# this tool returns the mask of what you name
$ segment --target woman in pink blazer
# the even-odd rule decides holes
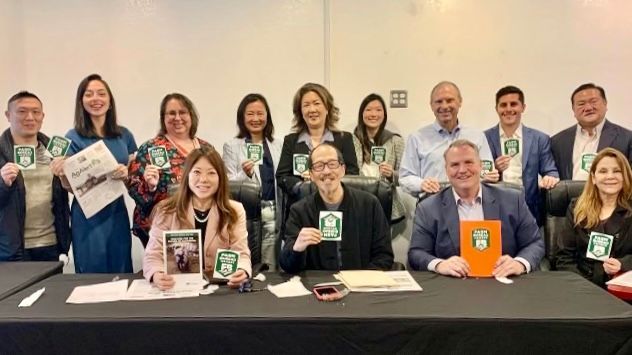
[[[229,199],[229,186],[225,167],[219,154],[211,147],[202,147],[189,153],[185,162],[185,170],[183,174],[183,180],[174,196],[161,202],[155,207],[152,225],[149,233],[150,237],[145,253],[143,264],[144,277],[162,290],[171,289],[175,284],[173,277],[164,273],[163,252],[163,231],[187,229],[201,229],[202,233],[204,272],[212,274],[217,249],[230,249],[240,254],[238,269],[230,278],[227,284],[235,289],[250,276],[251,270],[250,251],[248,247],[245,210],[240,203]]]

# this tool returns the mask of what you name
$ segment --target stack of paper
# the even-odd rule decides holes
[[[333,276],[342,282],[347,288],[353,292],[386,292],[409,291],[422,291],[421,287],[412,277],[408,271],[391,271],[356,270],[352,271],[341,271]]]
[[[625,273],[605,283],[608,285],[615,285],[627,287],[632,287],[632,271],[629,271]]]
[[[312,293],[305,288],[301,281],[299,276],[294,276],[289,280],[285,282],[275,285],[268,285],[267,287],[269,291],[279,298],[293,297],[309,295]]]

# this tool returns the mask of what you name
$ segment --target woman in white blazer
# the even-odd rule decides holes
[[[223,149],[223,158],[227,171],[230,180],[255,182],[261,186],[262,196],[262,221],[263,225],[262,246],[262,262],[268,265],[272,270],[276,270],[277,258],[277,214],[279,199],[278,199],[275,176],[281,152],[281,144],[273,138],[274,128],[270,111],[267,101],[262,95],[253,93],[245,96],[238,107],[236,121],[239,131],[236,137],[224,144]],[[261,160],[256,162],[248,158],[248,144],[261,144],[263,148]]]

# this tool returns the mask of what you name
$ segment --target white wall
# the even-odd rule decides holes
[[[451,80],[460,85],[464,99],[460,117],[465,124],[486,128],[495,123],[494,94],[502,85],[513,84],[525,90],[527,107],[523,122],[551,134],[574,123],[569,98],[572,89],[589,80],[605,87],[609,100],[609,117],[616,122],[632,128],[632,111],[626,101],[632,91],[632,21],[632,2],[624,0],[427,0],[405,1],[373,0],[107,0],[4,0],[0,4],[0,105],[22,88],[37,93],[44,102],[46,117],[43,131],[48,134],[63,134],[72,127],[75,91],[80,80],[91,72],[101,73],[113,89],[121,123],[133,131],[139,144],[157,133],[159,103],[166,93],[181,92],[193,99],[202,117],[198,135],[219,147],[236,133],[235,112],[240,99],[249,92],[260,92],[269,99],[278,139],[290,130],[291,100],[297,88],[308,80],[328,84],[342,113],[341,127],[350,130],[355,126],[359,102],[371,91],[387,96],[390,89],[408,89],[410,100],[408,109],[389,109],[389,126],[405,136],[434,119],[428,105],[430,89],[440,80]],[[5,120],[0,120],[0,131],[8,126]]]

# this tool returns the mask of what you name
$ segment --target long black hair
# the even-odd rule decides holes
[[[74,127],[78,134],[84,137],[95,138],[100,138],[92,122],[90,115],[85,109],[83,103],[83,97],[88,86],[91,81],[99,81],[104,85],[110,100],[110,106],[106,114],[103,132],[105,138],[121,137],[122,131],[117,123],[115,101],[108,83],[98,74],[91,74],[82,80],[79,85],[77,90],[76,99],[74,123]]]
[[[386,139],[384,139],[383,135],[387,121],[387,112],[386,105],[382,97],[378,94],[372,93],[365,97],[361,103],[359,110],[357,126],[354,131],[355,136],[358,138],[362,145],[362,161],[367,163],[370,162],[371,150],[372,144],[368,135],[366,125],[363,119],[363,113],[370,102],[379,101],[382,106],[384,114],[384,118],[378,129],[378,130],[373,140],[374,145],[381,146]],[[387,138],[391,138],[389,134]]]

